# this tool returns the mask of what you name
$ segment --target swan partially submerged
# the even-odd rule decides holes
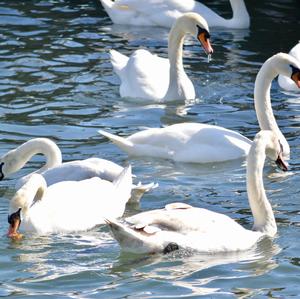
[[[263,169],[266,156],[275,161],[280,166],[282,170],[286,171],[287,167],[282,158],[282,147],[275,133],[267,130],[268,131],[260,131],[256,136],[252,144],[247,160],[247,188],[248,198],[254,221],[252,230],[246,229],[228,216],[205,209],[189,205],[185,203],[173,203],[166,205],[164,209],[154,210],[140,213],[131,217],[126,218],[126,223],[124,224],[113,219],[106,219],[114,237],[120,244],[123,250],[136,253],[167,253],[179,249],[184,249],[193,250],[207,254],[211,254],[241,251],[249,249],[265,236],[272,237],[276,236],[277,228],[275,218],[270,204],[267,198],[263,183]]]
[[[123,170],[123,167],[109,160],[98,158],[90,158],[82,160],[77,160],[63,163],[60,149],[54,142],[47,138],[34,138],[22,144],[16,148],[8,152],[0,157],[0,181],[8,177],[22,168],[35,154],[42,154],[45,156],[46,160],[45,164],[38,170],[19,179],[16,184],[16,189],[19,189],[30,178],[33,173],[40,173],[44,178],[48,186],[63,181],[79,181],[95,177],[96,177],[113,182],[120,174]],[[136,201],[142,196],[144,192],[148,191],[156,187],[157,185],[153,183],[143,185],[140,183],[136,185],[132,185],[132,198]]]
[[[196,13],[186,13],[176,20],[169,34],[168,51],[168,59],[159,57],[144,49],[137,50],[128,57],[114,50],[110,51],[111,60],[114,70],[121,80],[120,91],[121,97],[138,98],[162,102],[172,100],[188,100],[195,99],[195,90],[193,84],[186,74],[184,70],[182,59],[182,50],[184,39],[186,34],[190,34],[199,40],[207,55],[211,55],[213,50],[210,44],[209,36],[209,29],[206,20]]]
[[[18,230],[40,234],[77,232],[91,229],[97,225],[105,223],[103,219],[112,217],[115,218],[122,216],[131,193],[132,181],[131,166],[127,166],[116,179],[112,182],[95,177],[89,179],[78,181],[63,181],[47,186],[46,182],[43,176],[36,173],[31,175],[25,184],[18,190],[10,201],[8,221],[9,225],[8,236],[14,239],[19,239],[21,236]]]
[[[249,28],[250,24],[250,19],[244,0],[229,0],[232,9],[233,15],[231,19],[225,19],[208,7],[198,1],[192,0],[109,0],[100,0],[107,13],[113,22],[117,24],[124,24],[138,26],[158,26],[170,28],[176,19],[188,12],[194,12],[200,14],[207,20],[210,27],[220,27],[236,29],[242,29]]]

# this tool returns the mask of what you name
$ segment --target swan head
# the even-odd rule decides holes
[[[300,88],[300,63],[297,59],[290,55],[285,53],[279,53],[269,58],[271,59],[275,61],[276,61],[275,66],[277,73],[286,76],[290,78],[294,81],[298,88]]]
[[[257,139],[261,138],[265,139],[266,149],[266,154],[271,160],[275,161],[277,165],[281,170],[286,171],[288,170],[288,166],[286,162],[284,161],[283,156],[283,147],[278,138],[277,134],[276,134],[272,131],[266,130],[262,130],[261,132],[257,134],[255,139]]]
[[[22,236],[18,231],[19,228],[21,224],[21,208],[20,208],[15,212],[13,213],[8,216],[9,229],[7,235],[9,238],[16,239],[21,239],[22,237]]]
[[[35,204],[42,199],[47,186],[46,182],[42,175],[38,174],[32,174],[27,182],[18,190],[10,201],[9,213],[8,217],[8,221],[10,225],[8,231],[8,237],[15,239],[21,239],[22,235],[18,231],[21,224],[21,219],[27,217],[30,209]]]
[[[179,17],[175,23],[174,27],[180,28],[183,32],[188,33],[194,36],[198,39],[201,44],[207,55],[211,55],[213,53],[213,49],[210,43],[210,36],[209,29],[208,25],[206,21],[203,17],[196,13],[190,12],[191,13],[186,13]]]
[[[12,150],[7,153],[0,158],[0,181],[11,174],[19,170],[23,165],[20,165],[20,164],[16,158],[15,151],[16,150]]]

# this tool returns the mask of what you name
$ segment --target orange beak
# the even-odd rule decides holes
[[[211,55],[213,53],[213,49],[210,43],[209,37],[208,39],[206,35],[208,33],[202,32],[197,36],[197,37],[201,44],[207,55]]]
[[[294,81],[298,88],[300,88],[300,71],[296,71],[298,72],[293,73],[291,77],[292,80]]]
[[[7,236],[12,239],[14,240],[18,240],[22,239],[23,235],[18,232],[18,230],[21,224],[21,219],[20,215],[21,207],[18,211],[12,214],[8,217],[8,221],[10,225],[8,231]]]
[[[20,221],[16,220],[14,223],[10,224],[7,235],[8,237],[14,240],[18,240],[22,239],[23,235],[18,232],[18,229],[20,225]]]

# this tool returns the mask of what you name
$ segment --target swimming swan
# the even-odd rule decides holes
[[[182,17],[178,18],[171,30],[169,35],[168,50],[168,59],[159,57],[146,50],[142,49],[137,50],[129,57],[126,56],[114,50],[110,50],[111,61],[114,70],[121,80],[120,91],[121,97],[141,98],[149,100],[159,101],[195,99],[195,90],[193,84],[185,72],[182,61],[182,48],[185,35],[189,33],[196,37],[201,43],[206,53],[210,55],[213,51],[209,39],[209,30],[206,21],[199,15],[195,13],[185,13]]]
[[[274,237],[277,231],[277,227],[271,205],[267,199],[263,183],[263,169],[266,155],[277,163],[283,170],[288,170],[281,157],[282,149],[277,137],[272,131],[260,131],[256,136],[252,144],[247,160],[247,185],[248,199],[254,220],[254,224],[252,230],[246,229],[228,216],[205,209],[191,206],[184,203],[173,203],[166,205],[164,209],[154,210],[140,213],[126,219],[127,223],[123,224],[115,220],[105,219],[114,236],[124,250],[136,253],[167,253],[174,250],[181,249],[195,250],[204,253],[212,254],[246,250],[250,248],[260,239],[265,236]]]
[[[123,169],[124,168],[111,161],[98,158],[91,158],[62,163],[62,157],[61,152],[57,145],[54,142],[47,138],[34,138],[24,143],[15,149],[9,151],[0,158],[0,180],[1,180],[20,170],[31,158],[33,156],[37,154],[43,154],[46,158],[46,164],[38,170],[23,177],[17,181],[16,186],[17,190],[27,181],[33,173],[37,173],[42,174],[48,186],[61,181],[78,181],[94,177],[98,177],[112,182],[119,176]],[[138,185],[132,185],[132,200],[136,201],[146,192],[158,186],[153,183],[143,185],[139,183]]]
[[[296,87],[293,81],[292,81],[290,77],[279,75],[278,79],[278,83],[281,88],[288,91],[294,91],[298,92],[300,91],[297,86]],[[290,50],[289,54],[294,57],[300,62],[300,40],[297,45],[296,45]]]
[[[48,187],[43,176],[36,173],[31,175],[28,181],[18,190],[10,201],[9,214],[8,220],[10,225],[8,232],[8,236],[19,240],[20,236],[18,229],[28,232],[33,232],[38,234],[61,233],[84,231],[92,228],[97,225],[104,223],[104,217],[119,217],[123,215],[126,204],[130,196],[132,181],[131,167],[127,166],[113,182],[106,181],[96,177],[80,181],[65,181],[54,184]]]
[[[200,14],[207,20],[210,27],[221,27],[239,29],[249,28],[250,24],[250,19],[245,5],[244,0],[230,0],[233,13],[233,17],[230,19],[225,19],[203,4],[195,1],[195,0],[117,0],[100,0],[107,13],[113,22],[117,24],[125,24],[137,26],[158,26],[170,28],[176,19],[186,12],[194,12]]]
[[[231,160],[244,157],[248,154],[252,141],[236,132],[222,127],[198,123],[180,123],[161,128],[151,128],[136,133],[126,138],[114,135],[100,129],[99,133],[105,136],[130,155],[133,156],[146,156],[164,158],[180,162],[204,163]],[[289,156],[290,150],[288,143],[278,127],[272,109],[270,95],[271,84],[273,79],[280,73],[289,76],[294,80],[298,87],[300,87],[300,63],[293,57],[284,53],[278,53],[267,60],[262,66],[258,73],[255,81],[254,98],[255,108],[259,125],[262,130],[273,130],[277,135],[284,149],[284,156]]]

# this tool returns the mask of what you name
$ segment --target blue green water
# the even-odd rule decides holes
[[[209,64],[199,45],[191,38],[185,47],[185,63],[187,72],[194,83],[198,97],[194,103],[151,104],[119,99],[118,91],[119,81],[109,62],[108,50],[112,48],[127,54],[141,46],[150,48],[152,52],[166,56],[167,30],[155,28],[134,28],[113,25],[97,0],[16,1],[0,1],[0,155],[33,137],[48,137],[56,141],[63,153],[64,161],[97,156],[125,165],[130,162],[139,179],[146,182],[157,181],[160,187],[144,196],[139,207],[128,207],[127,214],[161,207],[168,203],[179,201],[225,213],[250,229],[252,218],[247,200],[244,161],[204,165],[191,165],[153,159],[130,159],[110,142],[98,135],[97,130],[102,128],[125,136],[147,127],[157,127],[185,121],[195,121],[216,124],[238,131],[251,138],[257,133],[258,126],[253,106],[253,91],[255,76],[263,61],[280,50],[286,52],[299,41],[300,9],[298,0],[280,0],[272,1],[246,0],[252,21],[250,30],[235,30],[211,29],[214,58]],[[44,161],[42,156],[36,156],[19,172],[9,179],[0,182],[0,297],[19,298],[196,298],[293,298],[300,296],[300,254],[300,219],[299,182],[300,160],[300,95],[282,92],[275,81],[272,90],[273,107],[277,120],[291,147],[290,171],[286,174],[277,171],[268,163],[265,169],[265,187],[273,207],[278,225],[278,236],[273,240],[264,240],[254,249],[244,254],[220,256],[203,256],[182,252],[159,257],[123,254],[106,227],[100,227],[88,232],[64,235],[37,236],[26,234],[24,240],[15,243],[6,237],[7,227],[8,199],[13,195],[16,179],[40,167]],[[221,13],[229,15],[229,4],[225,1],[205,1]]]

